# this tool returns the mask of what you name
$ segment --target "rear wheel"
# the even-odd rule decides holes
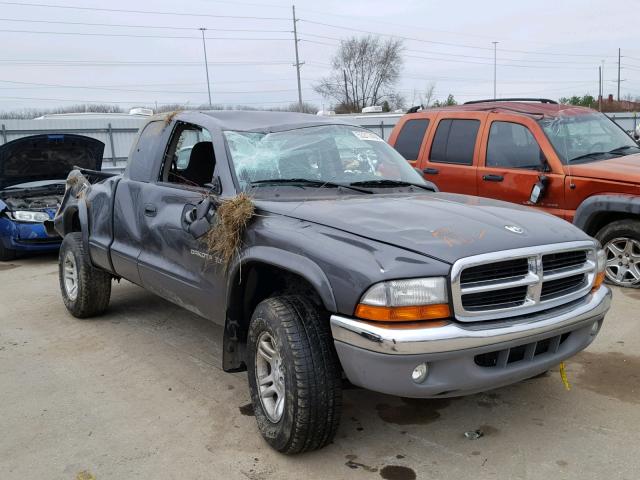
[[[0,261],[10,261],[16,258],[16,251],[12,249],[9,249],[4,246],[0,240]]]
[[[59,277],[60,287],[64,304],[71,314],[79,318],[85,318],[101,314],[107,307],[110,299],[111,287],[111,274],[92,266],[88,253],[85,251],[80,232],[73,232],[64,237],[59,254]]]
[[[265,439],[274,449],[287,454],[294,454],[321,448],[332,440],[339,425],[342,398],[340,370],[327,320],[319,308],[303,296],[291,295],[266,299],[254,311],[249,330],[247,349],[248,376],[253,406],[259,430]]]
[[[640,288],[640,222],[633,220],[620,220],[611,223],[602,228],[596,235],[607,255],[606,268],[605,272],[608,283],[623,287]]]

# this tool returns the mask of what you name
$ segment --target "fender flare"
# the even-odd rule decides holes
[[[266,246],[250,247],[243,251],[241,257],[233,263],[229,270],[229,274],[227,278],[227,287],[226,300],[227,312],[233,300],[234,288],[239,285],[243,267],[251,263],[256,262],[271,265],[298,275],[305,279],[316,290],[326,310],[330,312],[335,312],[337,307],[332,287],[325,273],[317,264],[307,257],[278,248]],[[224,370],[230,372],[244,371],[246,367],[244,361],[244,343],[238,337],[240,326],[238,319],[233,318],[227,313],[225,319],[223,342],[223,357],[222,361]]]
[[[268,264],[282,269],[287,270],[304,278],[315,288],[328,312],[336,312],[336,302],[330,282],[322,269],[314,262],[307,257],[278,248],[266,246],[255,246],[244,250],[240,259],[234,263],[230,271],[227,282],[227,301],[229,301],[233,287],[234,280],[242,273],[241,269],[243,266],[253,262],[258,262]]]
[[[72,232],[72,226],[73,218],[77,213],[79,221],[82,240],[85,251],[89,251],[89,240],[88,217],[88,212],[85,200],[81,199],[73,204],[65,207],[61,216],[54,219],[55,230],[63,237]]]
[[[626,213],[630,215],[640,215],[640,196],[616,194],[604,194],[602,195],[595,195],[588,198],[583,201],[576,210],[573,221],[574,225],[586,232],[589,232],[598,214],[603,212],[622,213]]]

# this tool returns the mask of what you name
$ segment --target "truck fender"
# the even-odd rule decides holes
[[[235,318],[229,314],[229,307],[234,301],[234,289],[241,284],[243,267],[255,262],[270,265],[297,275],[305,279],[317,292],[326,310],[330,312],[336,312],[336,302],[330,282],[321,268],[309,258],[278,248],[266,246],[256,246],[245,249],[241,257],[230,266],[227,284],[227,313],[225,321],[223,344],[223,370],[233,372],[245,370],[244,357],[244,340],[241,333],[240,324],[241,319]]]
[[[55,231],[57,232],[63,237],[74,231],[73,226],[73,219],[77,213],[84,247],[88,251],[89,244],[88,221],[88,212],[85,199],[78,199],[78,201],[71,205],[67,205],[60,216],[57,216],[54,220]]]
[[[594,224],[598,214],[603,212],[620,213],[626,213],[630,215],[640,215],[640,196],[613,194],[604,194],[602,195],[595,195],[588,198],[583,201],[576,210],[575,215],[573,220],[573,224],[584,231],[589,233]],[[598,232],[591,232],[592,235]]]

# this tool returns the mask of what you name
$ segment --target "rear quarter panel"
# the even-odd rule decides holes
[[[109,250],[113,237],[113,200],[115,195],[116,189],[121,177],[118,176],[109,178],[102,182],[93,184],[85,200],[88,215],[89,241],[89,249],[92,262],[97,266],[109,271],[113,271],[109,254]]]

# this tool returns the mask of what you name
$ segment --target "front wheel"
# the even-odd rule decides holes
[[[248,336],[247,349],[248,377],[253,406],[259,430],[267,442],[275,449],[283,453],[292,454],[319,449],[326,445],[333,439],[339,424],[342,400],[340,370],[327,319],[321,310],[305,297],[296,295],[267,298],[257,306],[252,316]]]
[[[633,220],[620,220],[611,223],[602,228],[595,236],[602,245],[607,257],[605,274],[608,283],[623,287],[640,288],[640,222]]]

